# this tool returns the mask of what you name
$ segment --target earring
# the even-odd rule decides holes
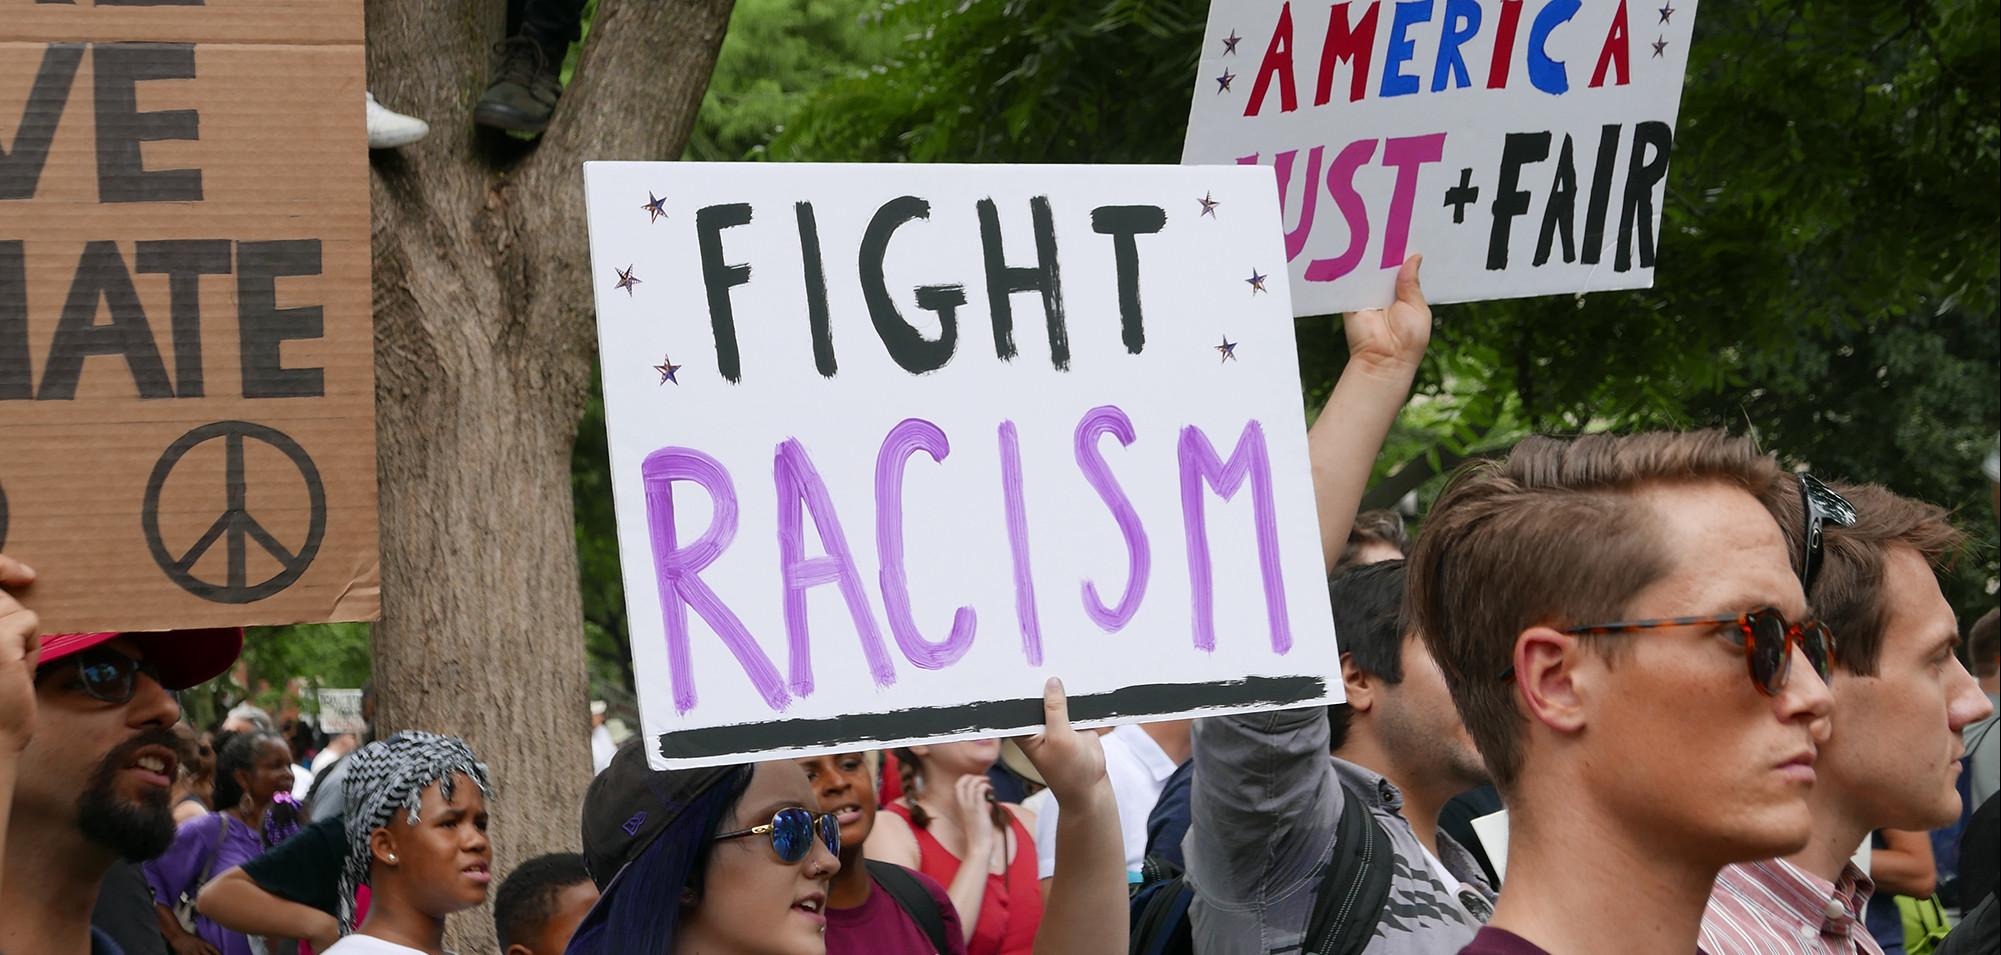
[[[396,863],[398,860],[397,856],[392,853],[387,856],[387,861],[392,864]]]

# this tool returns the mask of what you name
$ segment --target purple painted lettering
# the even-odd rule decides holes
[[[940,669],[958,660],[969,650],[975,633],[976,615],[971,606],[957,607],[948,638],[936,644],[926,640],[918,631],[913,619],[904,564],[902,499],[904,470],[909,457],[920,449],[939,462],[949,454],[949,442],[941,429],[931,422],[913,418],[898,423],[885,438],[878,455],[876,469],[877,541],[882,591],[890,630],[900,649],[913,664],[923,669]]]
[[[998,429],[1001,457],[1003,498],[1015,587],[1017,615],[1022,634],[1024,656],[1031,666],[1040,666],[1044,659],[1030,562],[1025,501],[1017,430],[1014,421],[1003,419]]]
[[[1220,460],[1206,435],[1193,424],[1182,429],[1178,449],[1181,497],[1190,570],[1195,647],[1206,652],[1215,650],[1212,565],[1206,526],[1203,487],[1205,481],[1224,500],[1231,499],[1249,475],[1251,486],[1255,531],[1273,651],[1285,655],[1292,645],[1279,558],[1275,510],[1266,440],[1260,422],[1248,421],[1227,463]]]
[[[1082,583],[1084,609],[1089,619],[1108,632],[1116,632],[1128,624],[1136,613],[1145,591],[1150,569],[1150,553],[1148,539],[1138,514],[1098,450],[1098,437],[1107,433],[1114,435],[1123,446],[1130,446],[1135,439],[1135,431],[1129,419],[1121,409],[1108,405],[1091,409],[1080,421],[1074,432],[1075,457],[1082,473],[1111,511],[1125,541],[1129,555],[1128,582],[1116,608],[1106,608],[1093,582],[1087,580]]]
[[[715,561],[732,540],[737,526],[738,507],[733,485],[725,468],[716,459],[693,449],[669,447],[648,454],[641,468],[658,593],[667,637],[671,689],[678,712],[687,713],[697,702],[689,643],[687,609],[692,606],[719,636],[743,668],[761,697],[775,711],[783,711],[792,701],[775,666],[741,621],[697,575]],[[714,502],[711,523],[700,537],[684,548],[678,543],[672,485],[678,480],[700,485]]]
[[[809,588],[836,581],[855,625],[870,674],[878,687],[895,683],[894,666],[870,608],[862,581],[828,490],[807,453],[796,437],[777,445],[773,467],[777,498],[778,536],[783,592],[783,613],[789,642],[791,690],[801,696],[810,695],[814,688],[806,597]],[[804,557],[802,510],[809,511],[827,555],[813,558]]]

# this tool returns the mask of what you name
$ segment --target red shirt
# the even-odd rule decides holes
[[[1480,928],[1473,941],[1460,950],[1459,955],[1550,955],[1544,949],[1508,931],[1490,926]]]
[[[966,947],[957,912],[942,886],[921,872],[911,872],[938,905],[950,949],[939,954],[918,923],[889,893],[873,882],[869,898],[860,906],[847,909],[830,908],[826,910],[827,928],[825,935],[827,955],[966,955]]]
[[[967,941],[967,955],[1030,955],[1043,912],[1033,838],[1010,812],[1010,831],[1017,848],[1004,874],[989,874],[977,922]],[[949,885],[960,868],[961,861],[925,830],[911,824],[920,848],[920,871],[943,885]],[[909,820],[909,809],[901,802],[884,807]]]
[[[1852,863],[1845,866],[1838,882],[1830,883],[1782,859],[1728,865],[1718,874],[1702,924],[1701,939],[1703,950],[1721,955],[1881,955],[1881,951],[1864,922],[1864,910],[1873,891],[1873,882]]]

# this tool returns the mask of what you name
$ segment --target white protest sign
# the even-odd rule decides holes
[[[317,691],[319,711],[319,729],[328,735],[361,734],[367,730],[362,711],[362,690],[322,688]]]
[[[1044,679],[1062,677],[1079,725],[1338,701],[1341,687],[1307,460],[1292,315],[1283,282],[1275,191],[1268,171],[1241,168],[637,163],[593,162],[584,170],[613,483],[643,731],[655,767],[698,765],[1018,733],[1039,728]]]
[[[1341,0],[1323,4],[1285,0],[1216,0],[1211,5],[1182,158],[1187,164],[1256,164],[1274,168],[1280,193],[1295,312],[1308,315],[1384,305],[1392,299],[1395,272],[1407,253],[1424,253],[1423,285],[1432,303],[1651,286],[1668,166],[1697,0]]]

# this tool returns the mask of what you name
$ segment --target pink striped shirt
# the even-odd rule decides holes
[[[1700,948],[1709,955],[1883,955],[1864,923],[1864,910],[1874,887],[1869,878],[1852,863],[1845,866],[1838,883],[1830,883],[1780,858],[1758,862],[1729,865],[1717,877],[1701,926]]]

